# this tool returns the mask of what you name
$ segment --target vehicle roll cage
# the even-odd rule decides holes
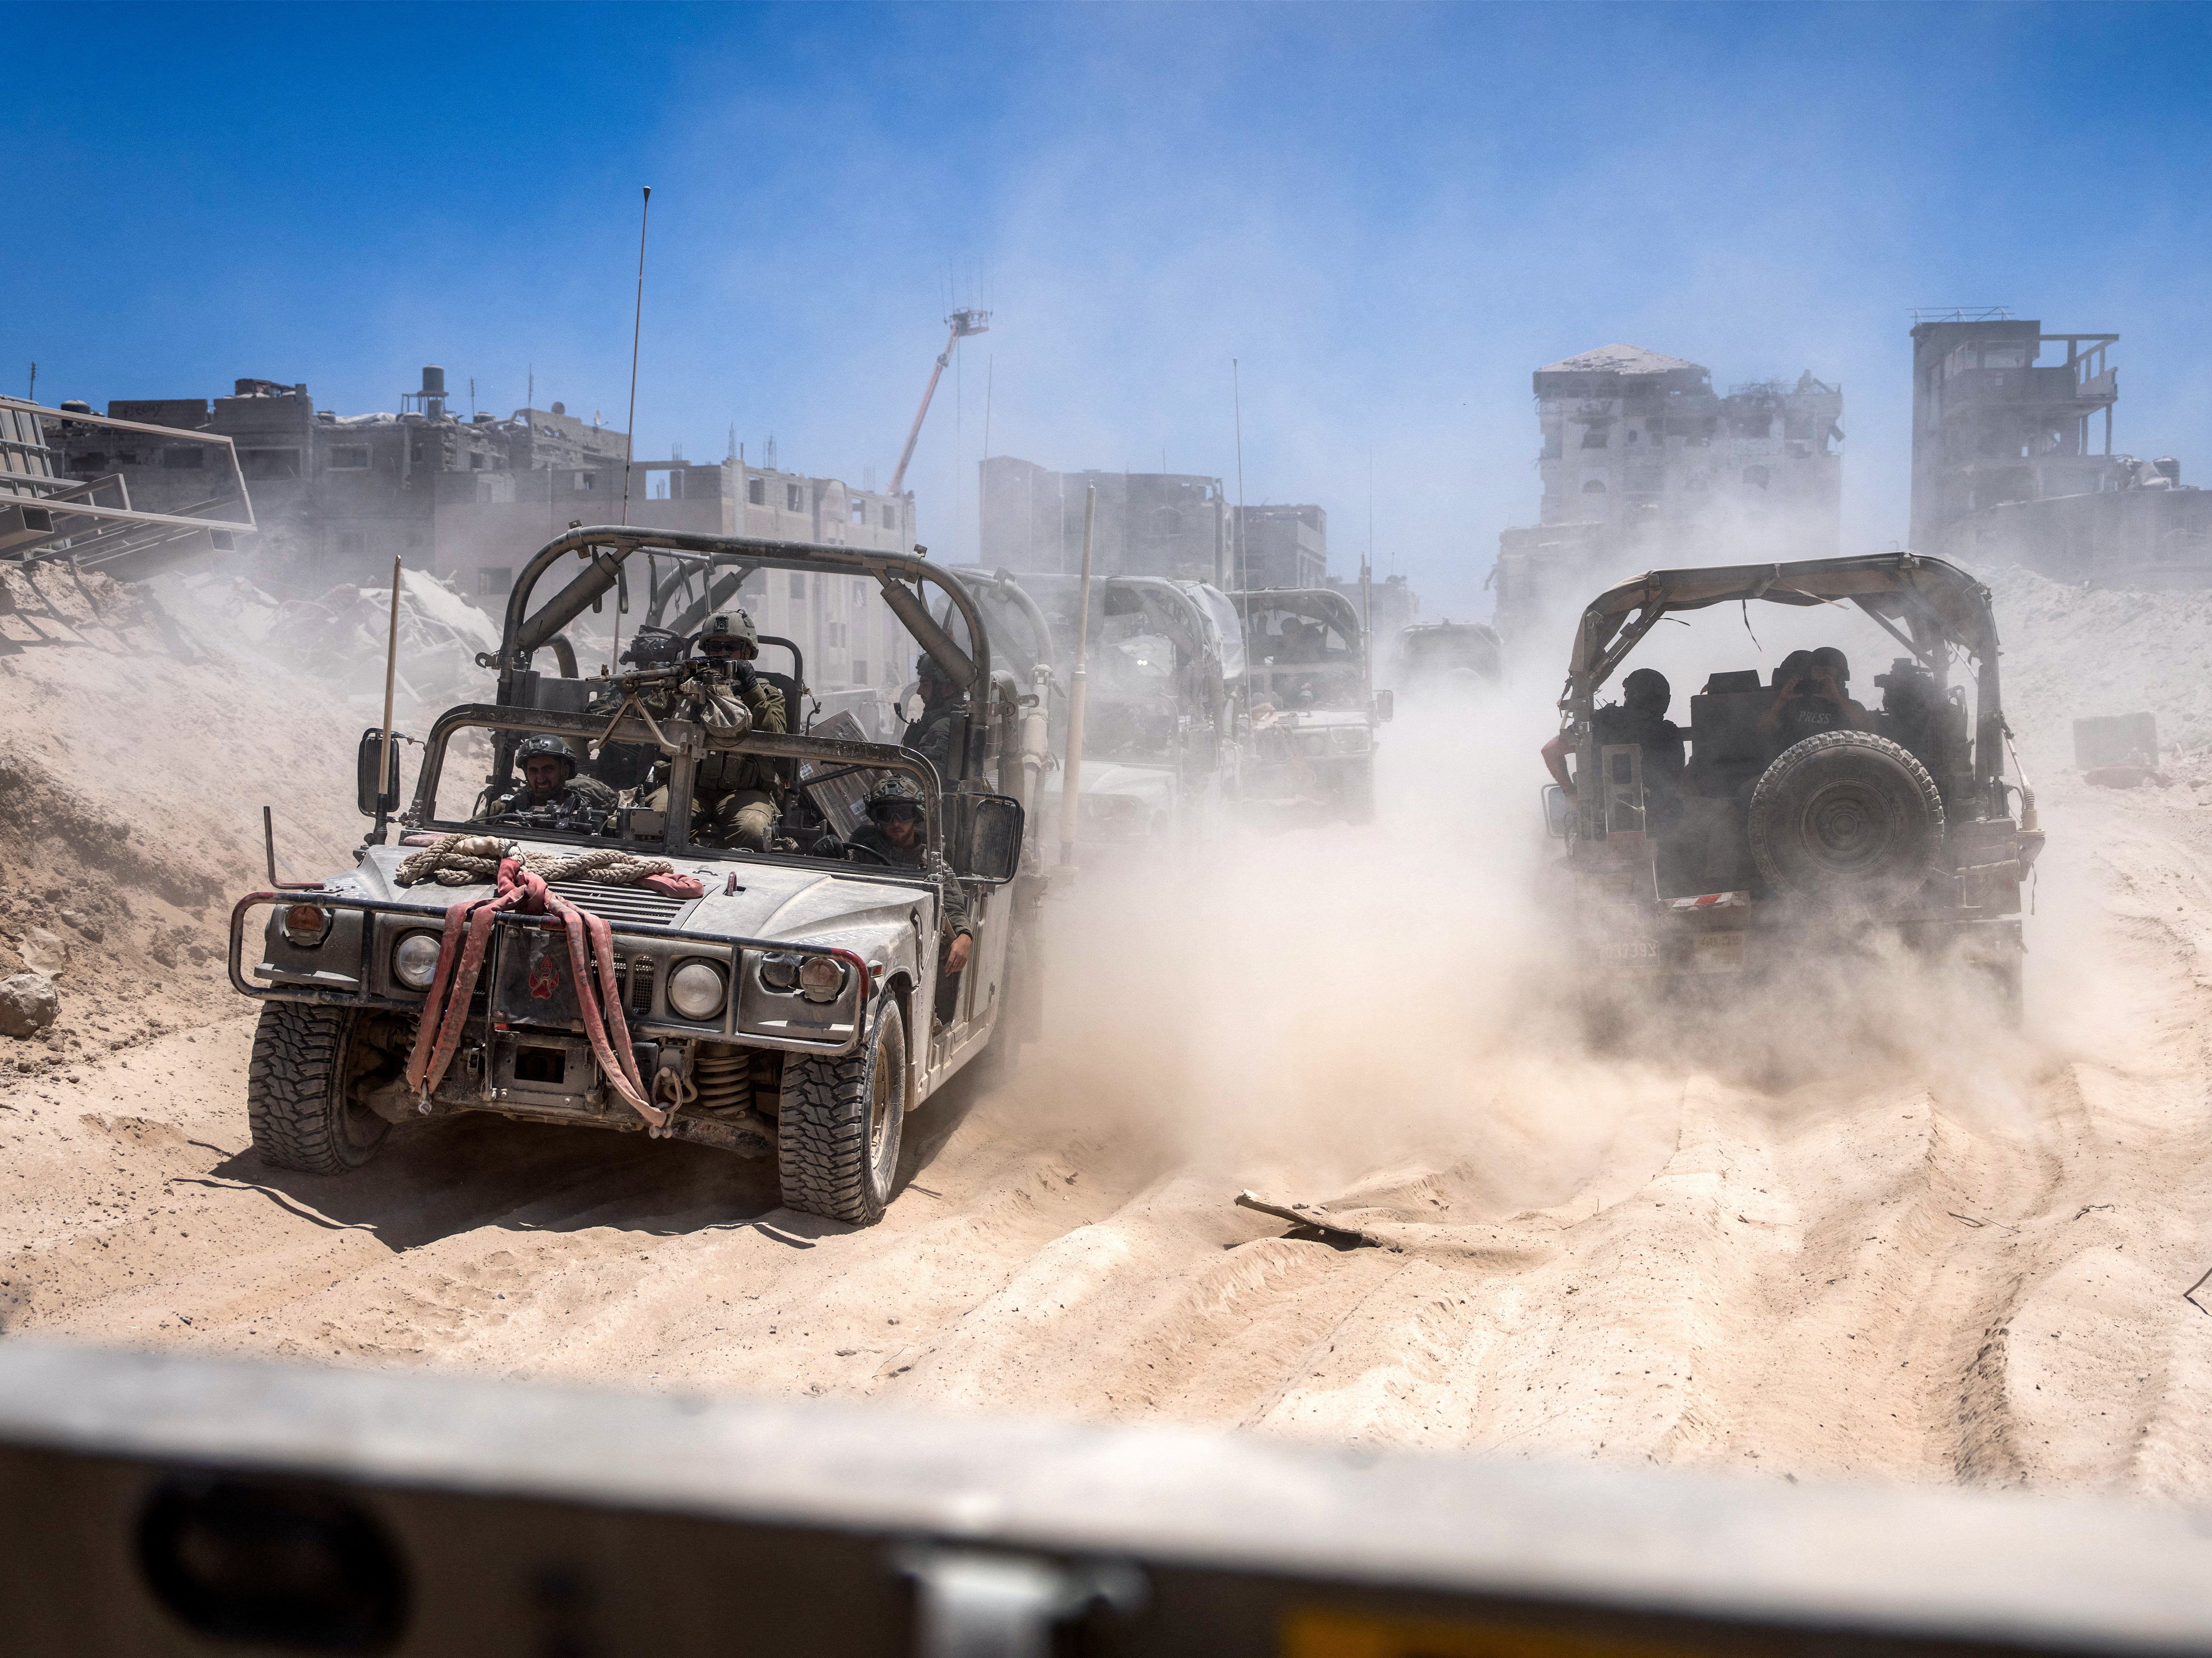
[[[1652,571],[1617,584],[1586,606],[1578,622],[1560,707],[1569,728],[1582,729],[1585,751],[1595,697],[1650,631],[1670,613],[1754,600],[1801,607],[1851,605],[1882,628],[1929,671],[1940,692],[1949,686],[1948,644],[1964,649],[1976,667],[1975,782],[1996,800],[2003,774],[2002,753],[2008,729],[2002,716],[1996,634],[1989,588],[1959,567],[1942,559],[1903,552],[1805,561]],[[1583,753],[1583,775],[1595,777],[1594,753]]]
[[[1099,577],[1095,583],[1101,614],[1121,614],[1105,608],[1114,594],[1131,596],[1147,619],[1159,625],[1178,647],[1188,651],[1200,665],[1201,672],[1218,680],[1224,674],[1223,655],[1214,619],[1192,596],[1186,583],[1164,576],[1117,575]],[[1058,653],[1062,648],[1030,587],[1047,583],[1072,594],[1079,578],[1056,572],[1024,573],[958,565],[951,572],[973,590],[1000,598],[1019,610],[1042,655],[1031,654],[1059,674],[1064,667]]]
[[[874,578],[889,607],[953,684],[979,705],[991,686],[990,643],[974,598],[951,571],[917,555],[882,552],[825,545],[629,527],[576,527],[543,546],[520,571],[507,598],[501,647],[495,660],[483,663],[498,670],[497,701],[506,705],[514,700],[517,680],[538,649],[553,646],[568,624],[616,586],[630,556],[639,552],[708,567],[708,591],[683,612],[675,631],[684,632],[719,600],[726,602],[754,570],[765,568]],[[920,590],[926,583],[939,587],[966,623],[970,649],[963,649],[932,614]],[[537,584],[560,559],[573,555],[585,559],[587,566],[533,613],[529,606]],[[963,737],[951,747],[954,782],[969,777],[977,763],[972,735],[981,728],[972,710],[963,716]],[[659,615],[675,595],[674,578],[648,595],[648,617]],[[720,574],[725,560],[736,566],[726,581]]]
[[[1226,595],[1237,607],[1249,630],[1253,610],[1275,610],[1322,622],[1337,631],[1364,656],[1364,631],[1358,615],[1346,595],[1328,588],[1316,589],[1250,589],[1230,591]]]
[[[581,744],[601,741],[659,747],[662,735],[676,744],[678,754],[733,752],[782,759],[825,760],[839,765],[896,771],[913,777],[924,793],[926,843],[933,854],[943,856],[945,828],[942,783],[932,762],[920,753],[900,746],[815,736],[754,732],[732,736],[687,721],[663,720],[653,728],[633,709],[611,725],[603,716],[493,704],[468,704],[448,709],[436,719],[426,737],[412,802],[400,820],[410,830],[434,824],[438,786],[448,742],[456,731],[477,726],[507,732],[556,735]],[[669,856],[692,856],[726,850],[696,846],[689,838],[694,768],[682,765],[672,766],[663,837],[659,844]]]

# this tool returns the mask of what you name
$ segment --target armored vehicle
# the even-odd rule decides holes
[[[1363,823],[1372,815],[1374,756],[1379,725],[1392,717],[1394,693],[1372,686],[1365,631],[1350,600],[1342,593],[1325,589],[1255,589],[1231,594],[1245,625],[1246,672],[1238,689],[1247,735],[1240,790],[1242,801],[1255,808],[1307,808]]]
[[[1485,689],[1496,686],[1502,680],[1502,657],[1499,637],[1489,625],[1453,623],[1448,619],[1434,624],[1416,624],[1401,629],[1396,643],[1394,667],[1396,688],[1412,694]]]
[[[353,869],[307,887],[254,892],[234,908],[228,958],[233,987],[264,1002],[247,1089],[251,1134],[264,1160],[336,1176],[365,1164],[397,1121],[483,1110],[530,1122],[646,1132],[776,1161],[786,1205],[851,1222],[872,1222],[892,1198],[904,1117],[967,1066],[1034,1031],[1039,984],[1031,938],[1042,877],[1023,858],[1018,689],[991,660],[992,631],[960,581],[922,558],[827,546],[627,528],[574,528],[533,557],[509,595],[492,700],[448,709],[429,728],[407,804],[380,729],[363,735],[359,805],[375,821]],[[897,619],[960,689],[946,775],[914,750],[754,719],[759,680],[799,704],[799,673],[737,673],[731,656],[696,657],[673,629],[651,637],[622,674],[541,676],[532,662],[645,551],[743,575],[759,569],[872,578]],[[733,841],[708,797],[734,775],[775,808],[760,850]],[[541,799],[515,780],[515,754],[542,775],[568,756],[576,775]],[[964,622],[964,647],[936,625],[924,595],[934,588]],[[584,568],[533,611],[538,583],[575,558]],[[895,798],[873,834],[862,822],[867,799]],[[968,935],[965,970],[948,972],[957,930]]]
[[[1170,836],[1196,832],[1236,775],[1234,686],[1245,667],[1237,614],[1226,595],[1207,584],[1156,576],[1109,576],[1093,580],[1079,844],[1086,856],[1133,851]],[[1053,752],[1064,751],[1080,584],[1077,576],[958,567],[956,571],[983,610],[1004,649],[999,658],[1039,697],[1047,714]],[[1041,777],[1036,798],[1024,801],[1054,825],[1060,820],[1061,771]],[[958,637],[958,618],[947,616],[945,625]]]
[[[2022,944],[2021,888],[2044,843],[2025,780],[2008,777],[1996,637],[1988,589],[1948,562],[1904,553],[1649,573],[1614,586],[1589,604],[1577,627],[1552,757],[1573,756],[1573,793],[1546,789],[1547,827],[1565,841],[1585,997],[1601,1009],[1626,991],[1743,981],[1881,929],[1932,954],[1949,953],[1990,977],[2007,1006],[2017,1009]],[[1878,713],[1833,692],[1849,673],[1840,651],[1794,652],[1766,685],[1755,667],[1713,671],[1690,700],[1686,757],[1678,728],[1621,704],[1601,708],[1595,699],[1656,626],[1672,615],[1753,601],[1802,608],[1830,605],[1870,619],[1903,654],[1875,681],[1884,692]]]

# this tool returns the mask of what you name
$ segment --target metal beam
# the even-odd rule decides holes
[[[2183,1653],[2212,1645],[2212,1534],[2189,1507],[1923,1486],[1826,1486],[1588,1462],[1543,1463],[1345,1448],[1164,1427],[1116,1429],[926,1415],[862,1405],[566,1390],[449,1377],[111,1352],[13,1338],[0,1345],[0,1587],[10,1649],[90,1657],[342,1649],[433,1658],[587,1651],[617,1655],[1045,1654],[1054,1623],[1080,1624],[1066,1650],[1169,1658],[1681,1658],[1689,1654]]]

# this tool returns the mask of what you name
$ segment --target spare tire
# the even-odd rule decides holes
[[[1752,795],[1747,826],[1750,851],[1765,881],[1774,893],[1825,904],[1877,908],[1894,905],[1919,890],[1936,864],[1944,838],[1945,816],[1940,795],[1927,770],[1902,746],[1869,733],[1844,729],[1809,737],[1784,751],[1764,772]]]

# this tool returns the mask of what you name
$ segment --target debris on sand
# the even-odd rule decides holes
[[[58,996],[52,980],[40,973],[27,972],[0,979],[0,1035],[21,1039],[33,1036],[56,1021],[59,1009]]]

